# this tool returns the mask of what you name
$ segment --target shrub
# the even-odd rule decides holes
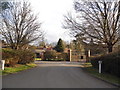
[[[19,56],[19,59],[18,64],[26,64],[34,61],[35,55],[32,51],[28,50],[18,50],[17,52]]]
[[[18,63],[19,59],[19,57],[15,50],[9,49],[2,49],[2,59],[5,60],[5,66],[13,66]]]
[[[56,56],[56,51],[52,50],[49,51],[49,50],[45,52],[44,55],[44,60],[55,60],[57,55]]]
[[[57,53],[57,60],[65,61],[69,60],[69,58],[68,53]]]
[[[105,72],[115,75],[120,77],[120,51],[118,51],[113,53],[112,53],[100,56],[92,58],[91,59],[91,63],[93,66],[94,67],[98,69],[98,61],[101,60],[102,62],[102,71]]]
[[[44,60],[49,60],[60,61],[64,61],[69,60],[69,58],[68,53],[60,53],[59,51],[59,53],[54,50],[50,50],[52,51],[46,51],[44,54]]]
[[[2,52],[2,59],[5,60],[5,66],[15,66],[17,64],[26,64],[31,62],[34,61],[34,57],[35,55],[32,51],[28,50],[19,50],[7,49],[3,49]]]

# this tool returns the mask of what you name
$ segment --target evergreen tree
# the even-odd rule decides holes
[[[63,40],[60,38],[55,48],[56,51],[59,52],[63,52],[65,48]]]

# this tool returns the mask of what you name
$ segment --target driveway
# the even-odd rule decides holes
[[[37,67],[27,70],[14,74],[9,75],[5,76],[3,76],[3,88],[114,88],[116,87],[103,81],[95,78],[89,75],[82,70],[81,65],[83,63],[71,62],[45,62],[37,61]]]

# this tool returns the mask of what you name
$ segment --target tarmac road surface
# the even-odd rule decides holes
[[[2,83],[3,88],[116,88],[116,87],[101,80],[95,78],[91,76],[85,72],[84,72],[82,68],[81,63],[75,62],[69,63],[71,62],[41,62],[39,61],[35,63],[37,63],[37,67],[14,74],[10,74],[10,75],[3,76],[3,85]]]

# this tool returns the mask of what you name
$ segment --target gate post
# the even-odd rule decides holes
[[[88,57],[92,56],[91,55],[91,53],[89,49],[88,51]]]
[[[71,63],[71,49],[68,50],[69,55],[69,59]]]

